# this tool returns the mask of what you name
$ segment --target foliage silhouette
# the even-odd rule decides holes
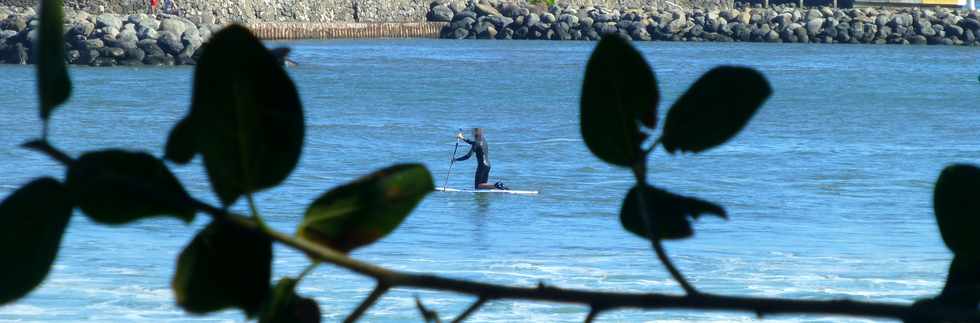
[[[648,135],[640,131],[639,123],[652,128],[656,126],[657,106],[659,99],[655,77],[643,57],[620,37],[604,37],[597,45],[586,68],[581,98],[581,110],[580,117],[582,136],[587,146],[598,158],[613,165],[629,167],[642,158],[641,145]]]
[[[727,219],[727,214],[721,206],[698,199],[675,194],[647,185],[644,191],[644,199],[650,203],[645,215],[640,211],[638,202],[641,186],[634,186],[629,192],[623,203],[620,215],[620,220],[624,228],[630,232],[646,239],[649,231],[653,239],[680,239],[689,237],[693,235],[693,230],[687,216],[696,219],[702,214],[709,213]],[[643,217],[648,219],[653,228],[647,228]]]
[[[0,273],[0,304],[5,304],[24,296],[40,284],[50,270],[59,249],[61,239],[70,219],[73,206],[65,186],[53,179],[45,177],[33,181],[25,185],[6,198],[0,205],[0,257],[4,262],[3,269]]]
[[[980,258],[980,237],[975,229],[980,228],[980,168],[969,165],[953,165],[944,169],[937,181],[934,193],[934,206],[937,222],[944,241],[948,248],[958,256],[968,256],[974,258]]]
[[[683,151],[700,152],[723,143],[739,132],[747,123],[751,117],[772,92],[767,80],[756,71],[745,67],[722,66],[713,69],[705,74],[690,87],[684,95],[674,103],[666,118],[663,134],[660,140],[668,152]]]
[[[267,294],[271,277],[272,247],[272,240],[260,233],[242,228],[223,220],[217,219],[204,228],[182,252],[178,258],[177,268],[172,283],[178,305],[192,313],[206,313],[232,307],[241,308],[249,318],[257,315]]]
[[[108,224],[124,224],[134,220],[157,215],[171,215],[190,223],[194,218],[196,211],[190,203],[190,197],[179,182],[161,160],[146,153],[137,153],[118,150],[105,150],[86,153],[69,166],[66,178],[67,185],[79,207],[83,212],[95,221]]]
[[[70,95],[71,86],[65,61],[64,30],[60,23],[40,24],[37,47],[41,50],[34,51],[38,78],[38,86],[40,98],[40,115],[46,127],[48,119],[55,108],[66,101]],[[61,22],[64,16],[62,0],[42,0],[40,7],[40,21],[50,22],[52,21]],[[47,137],[45,132],[41,137]]]
[[[402,164],[385,168],[348,184],[336,188],[319,197],[310,205],[298,230],[298,236],[323,244],[328,247],[344,252],[372,243],[392,232],[408,215],[427,193],[434,191],[433,179],[424,166],[417,164]]]
[[[298,280],[290,278],[282,278],[273,289],[270,296],[263,306],[259,320],[260,323],[287,323],[291,322],[300,323],[313,323],[320,322],[321,316],[318,305],[315,300],[302,297],[296,294],[295,290]]]
[[[678,195],[647,184],[646,158],[660,144],[669,152],[683,151],[700,152],[726,142],[741,130],[772,91],[763,75],[745,67],[719,67],[703,75],[669,110],[661,137],[645,150],[640,147],[656,126],[657,82],[643,57],[625,40],[609,35],[599,43],[587,66],[581,101],[582,134],[587,146],[600,160],[632,170],[637,182],[624,199],[620,223],[628,231],[650,240],[657,257],[686,293],[682,295],[607,292],[558,288],[541,284],[530,289],[390,270],[348,257],[347,252],[379,240],[394,230],[434,186],[430,172],[418,164],[394,165],[329,191],[311,204],[295,237],[271,229],[263,223],[251,194],[277,186],[291,173],[301,153],[305,126],[296,88],[273,54],[242,26],[229,26],[213,36],[195,70],[194,91],[190,111],[170,132],[164,158],[184,165],[200,152],[211,185],[223,205],[217,208],[188,195],[163,162],[145,153],[110,150],[83,153],[77,161],[49,143],[45,132],[23,146],[48,155],[68,168],[67,185],[47,177],[28,183],[0,202],[0,258],[10,265],[0,266],[0,305],[23,297],[42,282],[57,255],[61,237],[76,206],[99,223],[121,224],[151,216],[169,214],[190,222],[195,213],[205,213],[213,220],[181,251],[172,284],[178,306],[190,313],[200,314],[233,307],[262,322],[319,322],[320,316],[317,302],[296,294],[296,286],[323,261],[377,280],[377,287],[344,321],[356,321],[392,287],[405,287],[456,292],[474,296],[478,299],[453,321],[463,321],[487,302],[506,298],[581,304],[591,308],[585,321],[592,321],[603,312],[621,308],[665,309],[670,308],[745,311],[763,315],[773,313],[816,313],[899,319],[909,322],[980,322],[980,268],[975,231],[978,221],[976,193],[980,191],[980,171],[973,165],[956,165],[945,169],[937,181],[935,196],[936,215],[944,240],[955,255],[944,290],[935,298],[925,298],[912,305],[839,300],[804,300],[716,295],[697,291],[671,262],[660,240],[684,238],[694,234],[689,219],[709,212],[726,219],[726,210],[715,203]],[[58,76],[63,60],[38,59],[42,122],[46,125],[51,111],[66,99],[71,82]],[[284,277],[270,287],[273,246],[276,242],[305,253],[312,259],[309,267],[296,277]],[[48,35],[61,28],[62,9],[55,0],[44,0],[40,24]],[[245,195],[251,212],[249,217],[231,213],[226,208]],[[40,54],[64,50],[54,35],[38,43]],[[416,305],[426,322],[439,321],[438,315],[417,300]]]
[[[240,196],[278,185],[289,175],[299,160],[305,130],[302,109],[295,86],[275,58],[247,28],[232,25],[216,33],[206,46],[195,71],[193,97],[189,115],[174,128],[167,143],[166,158],[178,163],[187,163],[195,153],[201,153],[213,189],[224,205],[232,205]]]

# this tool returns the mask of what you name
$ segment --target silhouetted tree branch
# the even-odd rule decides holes
[[[846,300],[797,300],[777,298],[716,295],[707,293],[696,293],[684,295],[673,295],[653,293],[610,292],[553,287],[540,284],[535,287],[516,287],[451,278],[428,274],[412,273],[392,270],[354,259],[343,253],[307,240],[282,233],[260,225],[250,217],[239,215],[192,198],[189,202],[194,208],[215,218],[224,220],[243,228],[260,232],[281,243],[303,252],[316,261],[327,262],[376,280],[379,284],[363,303],[348,317],[348,321],[355,321],[390,288],[405,287],[454,292],[479,297],[478,301],[469,307],[456,321],[461,321],[476,311],[487,301],[503,299],[516,299],[585,305],[590,308],[589,317],[593,318],[601,312],[624,308],[649,309],[689,309],[738,311],[752,313],[760,316],[770,314],[822,314],[899,319],[904,320],[912,318],[919,320],[967,322],[980,322],[980,311],[970,310],[938,304],[922,304],[912,305]],[[39,151],[64,164],[70,163],[73,158],[42,140],[28,142],[25,147]]]

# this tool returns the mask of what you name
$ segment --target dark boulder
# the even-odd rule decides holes
[[[454,16],[452,10],[445,6],[440,5],[431,9],[428,13],[426,17],[428,21],[444,22],[448,22],[453,20]]]
[[[185,47],[180,37],[173,33],[168,31],[164,31],[160,32],[160,36],[157,43],[166,53],[177,56]]]
[[[186,52],[176,56],[175,61],[175,65],[196,65],[196,62],[194,58],[190,55],[189,56]]]
[[[123,57],[125,54],[125,50],[121,48],[115,47],[104,47],[98,49],[100,57],[117,58]]]
[[[92,65],[99,56],[99,51],[94,49],[89,50],[84,50],[80,51],[80,57],[77,64],[88,65]]]
[[[452,34],[452,38],[459,39],[464,39],[469,35],[469,31],[465,28],[455,28]]]
[[[154,66],[170,66],[174,65],[174,58],[171,56],[165,54],[163,55],[149,55],[143,60],[144,64]]]
[[[138,43],[138,47],[144,52],[146,56],[165,56],[166,54],[162,48],[154,41],[150,40],[150,41],[143,40]]]
[[[28,24],[28,19],[26,16],[18,15],[10,15],[5,19],[0,22],[0,30],[11,30],[17,32],[23,31],[27,28]]]
[[[144,51],[138,48],[128,48],[124,50],[125,52],[125,56],[124,54],[125,59],[133,60],[137,61],[142,62],[146,55]]]
[[[89,63],[90,66],[99,67],[109,67],[114,66],[116,65],[116,61],[114,58],[110,57],[101,56],[96,58],[96,59]]]
[[[76,64],[80,59],[81,55],[79,51],[77,50],[67,50],[65,56],[66,54],[65,60],[70,64]]]
[[[980,23],[977,19],[971,18],[964,18],[960,23],[960,25],[964,28],[969,30],[973,30],[975,33],[980,30]]]
[[[477,16],[476,12],[470,11],[464,11],[456,13],[453,17],[452,20],[453,22],[461,20],[465,18],[470,18],[474,21],[476,20]]]
[[[926,37],[921,35],[914,35],[914,36],[908,38],[908,43],[915,45],[925,45],[929,42],[928,41]]]

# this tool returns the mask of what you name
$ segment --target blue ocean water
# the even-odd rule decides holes
[[[652,155],[650,182],[676,191],[721,203],[732,217],[727,221],[707,217],[695,224],[695,238],[666,244],[676,263],[698,288],[713,293],[810,299],[849,299],[904,303],[939,292],[951,254],[943,246],[931,210],[932,186],[943,166],[955,162],[980,163],[979,53],[975,48],[773,44],[636,43],[656,71],[663,100],[661,113],[700,75],[720,63],[757,67],[770,81],[775,93],[740,135],[724,146],[698,155]],[[283,186],[256,195],[259,207],[273,227],[292,233],[308,202],[332,187],[396,162],[426,163],[440,185],[448,169],[455,128],[486,127],[493,165],[491,180],[502,180],[515,189],[541,190],[538,196],[432,193],[393,235],[352,255],[389,268],[522,286],[548,285],[616,291],[681,293],[644,242],[621,229],[616,212],[633,179],[626,170],[605,165],[586,150],[578,130],[578,99],[585,63],[595,42],[393,40],[290,42],[293,58],[302,65],[289,70],[302,96],[308,129],[301,163]],[[97,226],[81,215],[72,219],[55,267],[42,287],[15,304],[0,307],[0,321],[77,321],[124,322],[243,321],[243,314],[231,310],[208,316],[189,316],[175,307],[169,285],[178,252],[208,220],[202,216],[189,226],[173,219],[153,219],[122,227]],[[189,108],[192,68],[75,68],[70,69],[75,89],[70,103],[56,112],[51,125],[52,142],[74,154],[100,148],[142,149],[160,155],[168,131]],[[4,105],[0,125],[0,197],[39,175],[63,176],[63,169],[47,158],[16,147],[40,133],[32,67],[0,65],[0,100]],[[340,321],[373,289],[373,281],[325,264],[303,281],[300,292],[319,301],[325,321]],[[474,299],[456,294],[396,288],[365,315],[366,322],[419,321],[414,296],[449,319],[460,312]],[[579,306],[518,301],[492,301],[471,319],[475,322],[581,322],[588,309]],[[743,313],[621,310],[602,314],[598,321],[753,321],[756,316]],[[173,170],[195,196],[214,202],[199,161]],[[277,246],[274,277],[298,274],[309,263],[301,254]],[[470,187],[474,163],[469,161],[455,165],[449,187]],[[862,320],[817,316],[770,316],[768,320],[833,322]]]

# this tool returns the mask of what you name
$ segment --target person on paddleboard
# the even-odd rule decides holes
[[[474,185],[475,189],[494,189],[507,190],[508,188],[498,181],[494,184],[489,184],[488,179],[491,166],[489,158],[488,146],[484,136],[482,128],[473,128],[473,140],[467,139],[462,132],[457,134],[457,138],[471,145],[471,148],[467,154],[457,158],[453,156],[453,161],[463,161],[468,159],[475,154],[477,158],[477,165]]]

